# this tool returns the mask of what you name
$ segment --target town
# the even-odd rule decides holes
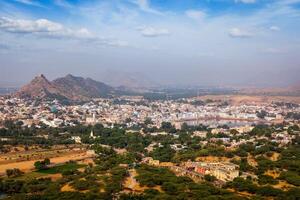
[[[207,182],[218,188],[231,188],[241,196],[247,197],[257,195],[250,191],[241,189],[234,184],[239,180],[270,183],[277,190],[287,191],[299,186],[297,182],[297,175],[290,181],[291,171],[284,177],[282,169],[278,166],[269,168],[263,162],[281,162],[283,158],[281,154],[292,145],[296,145],[299,140],[299,119],[297,115],[300,111],[299,104],[291,102],[262,102],[234,103],[229,100],[223,100],[205,99],[197,97],[167,100],[148,100],[140,96],[122,96],[114,98],[98,98],[82,103],[64,104],[57,100],[27,100],[6,96],[1,98],[1,126],[0,133],[1,149],[0,173],[5,177],[7,172],[15,168],[26,174],[36,173],[34,166],[36,161],[50,158],[53,168],[58,167],[71,161],[82,167],[87,163],[97,166],[97,160],[110,149],[119,156],[125,156],[127,161],[120,161],[119,165],[129,169],[129,175],[122,184],[123,190],[119,191],[118,195],[129,194],[143,194],[146,186],[141,186],[141,167],[147,166],[169,170],[178,177],[187,177],[199,184]],[[157,186],[158,191],[163,192],[162,186]],[[72,186],[63,186],[63,191]],[[20,132],[12,136],[10,132]],[[57,181],[57,176],[50,178]],[[266,168],[261,172],[257,172],[262,168]],[[134,156],[129,160],[128,155]]]
[[[9,120],[15,120],[22,121],[23,126],[39,125],[41,123],[51,127],[68,126],[73,126],[78,123],[83,124],[93,124],[100,123],[104,125],[119,124],[125,124],[128,128],[136,126],[140,123],[142,123],[147,119],[152,121],[154,126],[160,126],[162,122],[171,122],[176,128],[180,128],[183,123],[190,125],[202,124],[207,125],[211,128],[215,128],[219,125],[226,124],[238,129],[256,124],[262,123],[266,124],[279,123],[290,120],[291,114],[300,112],[299,105],[294,103],[285,103],[280,102],[262,103],[260,106],[255,103],[238,105],[231,105],[226,101],[215,101],[208,99],[205,101],[197,100],[197,98],[174,100],[149,101],[139,96],[125,96],[120,98],[108,99],[98,99],[79,105],[61,105],[57,100],[43,102],[31,101],[25,101],[21,99],[0,97],[0,103],[1,107],[0,114],[0,121]]]

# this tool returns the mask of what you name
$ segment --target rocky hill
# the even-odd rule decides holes
[[[15,94],[16,97],[23,98],[57,98],[61,99],[62,98],[72,100],[87,100],[91,98],[106,97],[114,93],[114,88],[101,82],[99,82],[89,78],[76,77],[72,75],[68,75],[64,77],[56,79],[50,82],[44,75],[39,75],[33,79],[30,83],[24,86],[18,91]]]
[[[68,74],[70,75],[64,76],[66,77],[56,79],[52,82],[54,86],[60,90],[64,95],[65,96],[70,99],[77,100],[89,98],[106,97],[113,93],[114,92],[114,88],[105,84],[101,82],[96,81],[90,78],[75,77],[75,76]]]

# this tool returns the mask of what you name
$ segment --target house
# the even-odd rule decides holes
[[[76,142],[74,143],[79,143],[80,145],[81,141],[81,138],[78,136],[73,136],[70,138]]]
[[[192,136],[195,137],[195,136],[203,138],[206,138],[207,136],[207,131],[194,131]]]

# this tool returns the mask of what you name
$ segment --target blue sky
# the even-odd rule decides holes
[[[45,73],[50,79],[70,73],[110,82],[109,77],[117,73],[129,74],[161,84],[182,85],[251,86],[285,86],[299,81],[300,67],[300,0],[1,0],[0,5],[0,71],[0,85],[22,85],[38,73]]]

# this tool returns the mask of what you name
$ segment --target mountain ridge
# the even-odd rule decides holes
[[[50,82],[43,74],[37,76],[15,93],[14,96],[21,98],[42,98],[40,99],[49,98],[59,98],[77,101],[83,100],[87,100],[92,98],[107,97],[111,95],[115,92],[114,88],[102,82],[96,81],[90,78],[86,78],[74,76],[69,74],[64,77],[58,78]]]

